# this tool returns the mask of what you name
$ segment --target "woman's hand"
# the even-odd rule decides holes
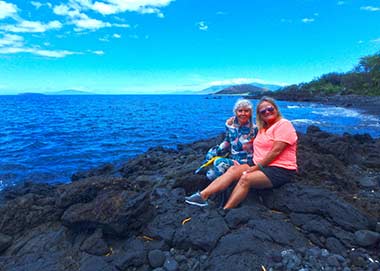
[[[237,161],[235,160],[234,160],[233,159],[234,166],[237,166],[241,164]]]
[[[235,117],[229,117],[231,118],[227,119],[226,124],[230,126],[233,124]]]
[[[252,166],[254,167],[250,167],[241,174],[243,175],[254,172],[254,171],[258,170],[257,166]]]

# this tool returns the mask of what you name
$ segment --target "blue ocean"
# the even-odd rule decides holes
[[[225,120],[232,115],[232,108],[238,97],[215,97],[199,95],[118,95],[68,96],[37,96],[20,95],[16,96],[0,96],[0,189],[26,180],[45,183],[68,182],[73,173],[97,167],[107,163],[121,164],[152,147],[159,146],[174,148],[180,143],[190,143],[197,140],[211,137],[223,132]],[[309,125],[317,125],[323,130],[338,134],[347,133],[358,134],[367,133],[376,138],[380,137],[380,127],[379,116],[370,116],[354,110],[312,103],[288,102],[278,102],[282,112],[287,119],[292,121],[298,131],[305,132]]]

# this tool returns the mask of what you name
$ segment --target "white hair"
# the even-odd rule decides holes
[[[236,111],[241,108],[247,108],[251,110],[252,113],[253,106],[251,102],[249,100],[245,99],[239,99],[235,104],[233,110],[233,112],[236,116]]]

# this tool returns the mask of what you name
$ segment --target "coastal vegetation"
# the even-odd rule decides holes
[[[379,96],[380,94],[380,51],[372,55],[362,57],[359,62],[351,71],[344,73],[333,72],[331,73],[325,74],[307,83],[296,84],[284,87],[281,91],[291,93],[298,93],[302,92],[305,94],[310,94],[311,96],[320,95],[350,95]]]
[[[351,70],[345,73],[333,72],[325,74],[309,82],[305,82],[291,85],[275,90],[263,87],[252,88],[252,85],[246,84],[231,86],[225,88],[215,93],[216,95],[225,94],[235,95],[239,94],[243,95],[247,95],[252,98],[256,98],[266,94],[277,98],[284,99],[291,97],[297,100],[301,98],[305,100],[317,97],[332,96],[358,95],[361,96],[380,96],[380,51],[372,55],[362,57],[357,65]]]

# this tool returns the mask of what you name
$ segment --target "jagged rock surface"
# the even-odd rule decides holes
[[[366,135],[334,135],[323,132],[317,127],[309,127],[307,134],[299,134],[299,174],[295,182],[274,190],[252,191],[247,199],[237,208],[226,212],[220,209],[217,196],[207,209],[184,204],[184,196],[207,185],[207,179],[202,175],[194,175],[194,170],[200,165],[207,150],[220,141],[220,137],[180,146],[176,149],[152,148],[119,168],[109,165],[86,172],[75,174],[72,183],[52,186],[42,184],[28,183],[1,192],[0,218],[0,270],[92,270],[261,270],[263,265],[269,270],[322,270],[379,270],[378,253],[380,246],[380,140]]]

